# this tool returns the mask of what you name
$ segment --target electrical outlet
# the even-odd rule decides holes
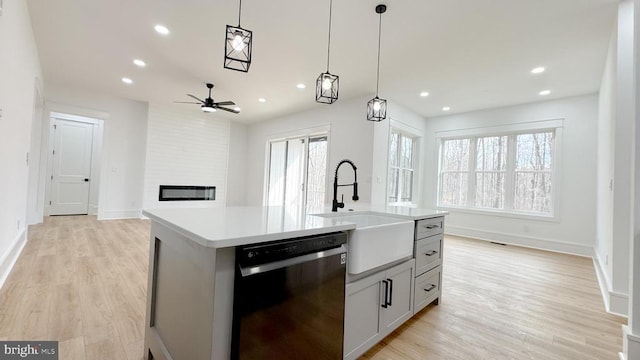
[[[4,109],[0,108],[0,120],[2,119],[3,115],[3,110]],[[0,10],[0,16],[1,14],[1,8]],[[0,0],[1,1],[3,0]]]
[[[29,152],[27,152],[26,155],[26,163],[28,166],[29,162]]]

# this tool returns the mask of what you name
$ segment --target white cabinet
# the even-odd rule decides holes
[[[381,271],[367,277],[346,285],[346,289],[344,329],[344,359],[355,359],[366,351],[399,326],[413,315],[415,264],[416,260],[412,259],[389,269]]]
[[[435,218],[422,220],[416,222],[414,256],[416,261],[414,301],[414,313],[417,313],[431,303],[439,303],[442,292],[442,271],[443,249],[444,223],[444,216]]]

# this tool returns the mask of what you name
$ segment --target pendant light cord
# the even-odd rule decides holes
[[[241,14],[242,0],[239,0],[239,6],[238,23],[238,27],[241,27]]]
[[[378,97],[379,82],[380,64],[380,57],[381,37],[381,23],[382,13],[380,13],[379,24],[379,33],[378,52],[378,56],[377,60],[378,64],[377,65],[377,74],[376,93],[376,97]]]
[[[332,1],[334,0],[330,0],[329,22],[328,41],[327,61],[327,73],[329,73],[330,53],[331,32],[332,18]]]

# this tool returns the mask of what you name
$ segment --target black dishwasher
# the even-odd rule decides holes
[[[233,327],[231,359],[343,359],[343,329],[346,261],[346,233],[332,233],[315,236],[237,247],[236,252],[236,269],[234,289]]]

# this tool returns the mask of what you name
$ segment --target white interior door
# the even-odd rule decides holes
[[[93,139],[93,124],[58,119],[54,119],[52,123],[53,138],[52,167],[50,208],[49,215],[57,215],[88,214],[88,209],[90,182]]]

